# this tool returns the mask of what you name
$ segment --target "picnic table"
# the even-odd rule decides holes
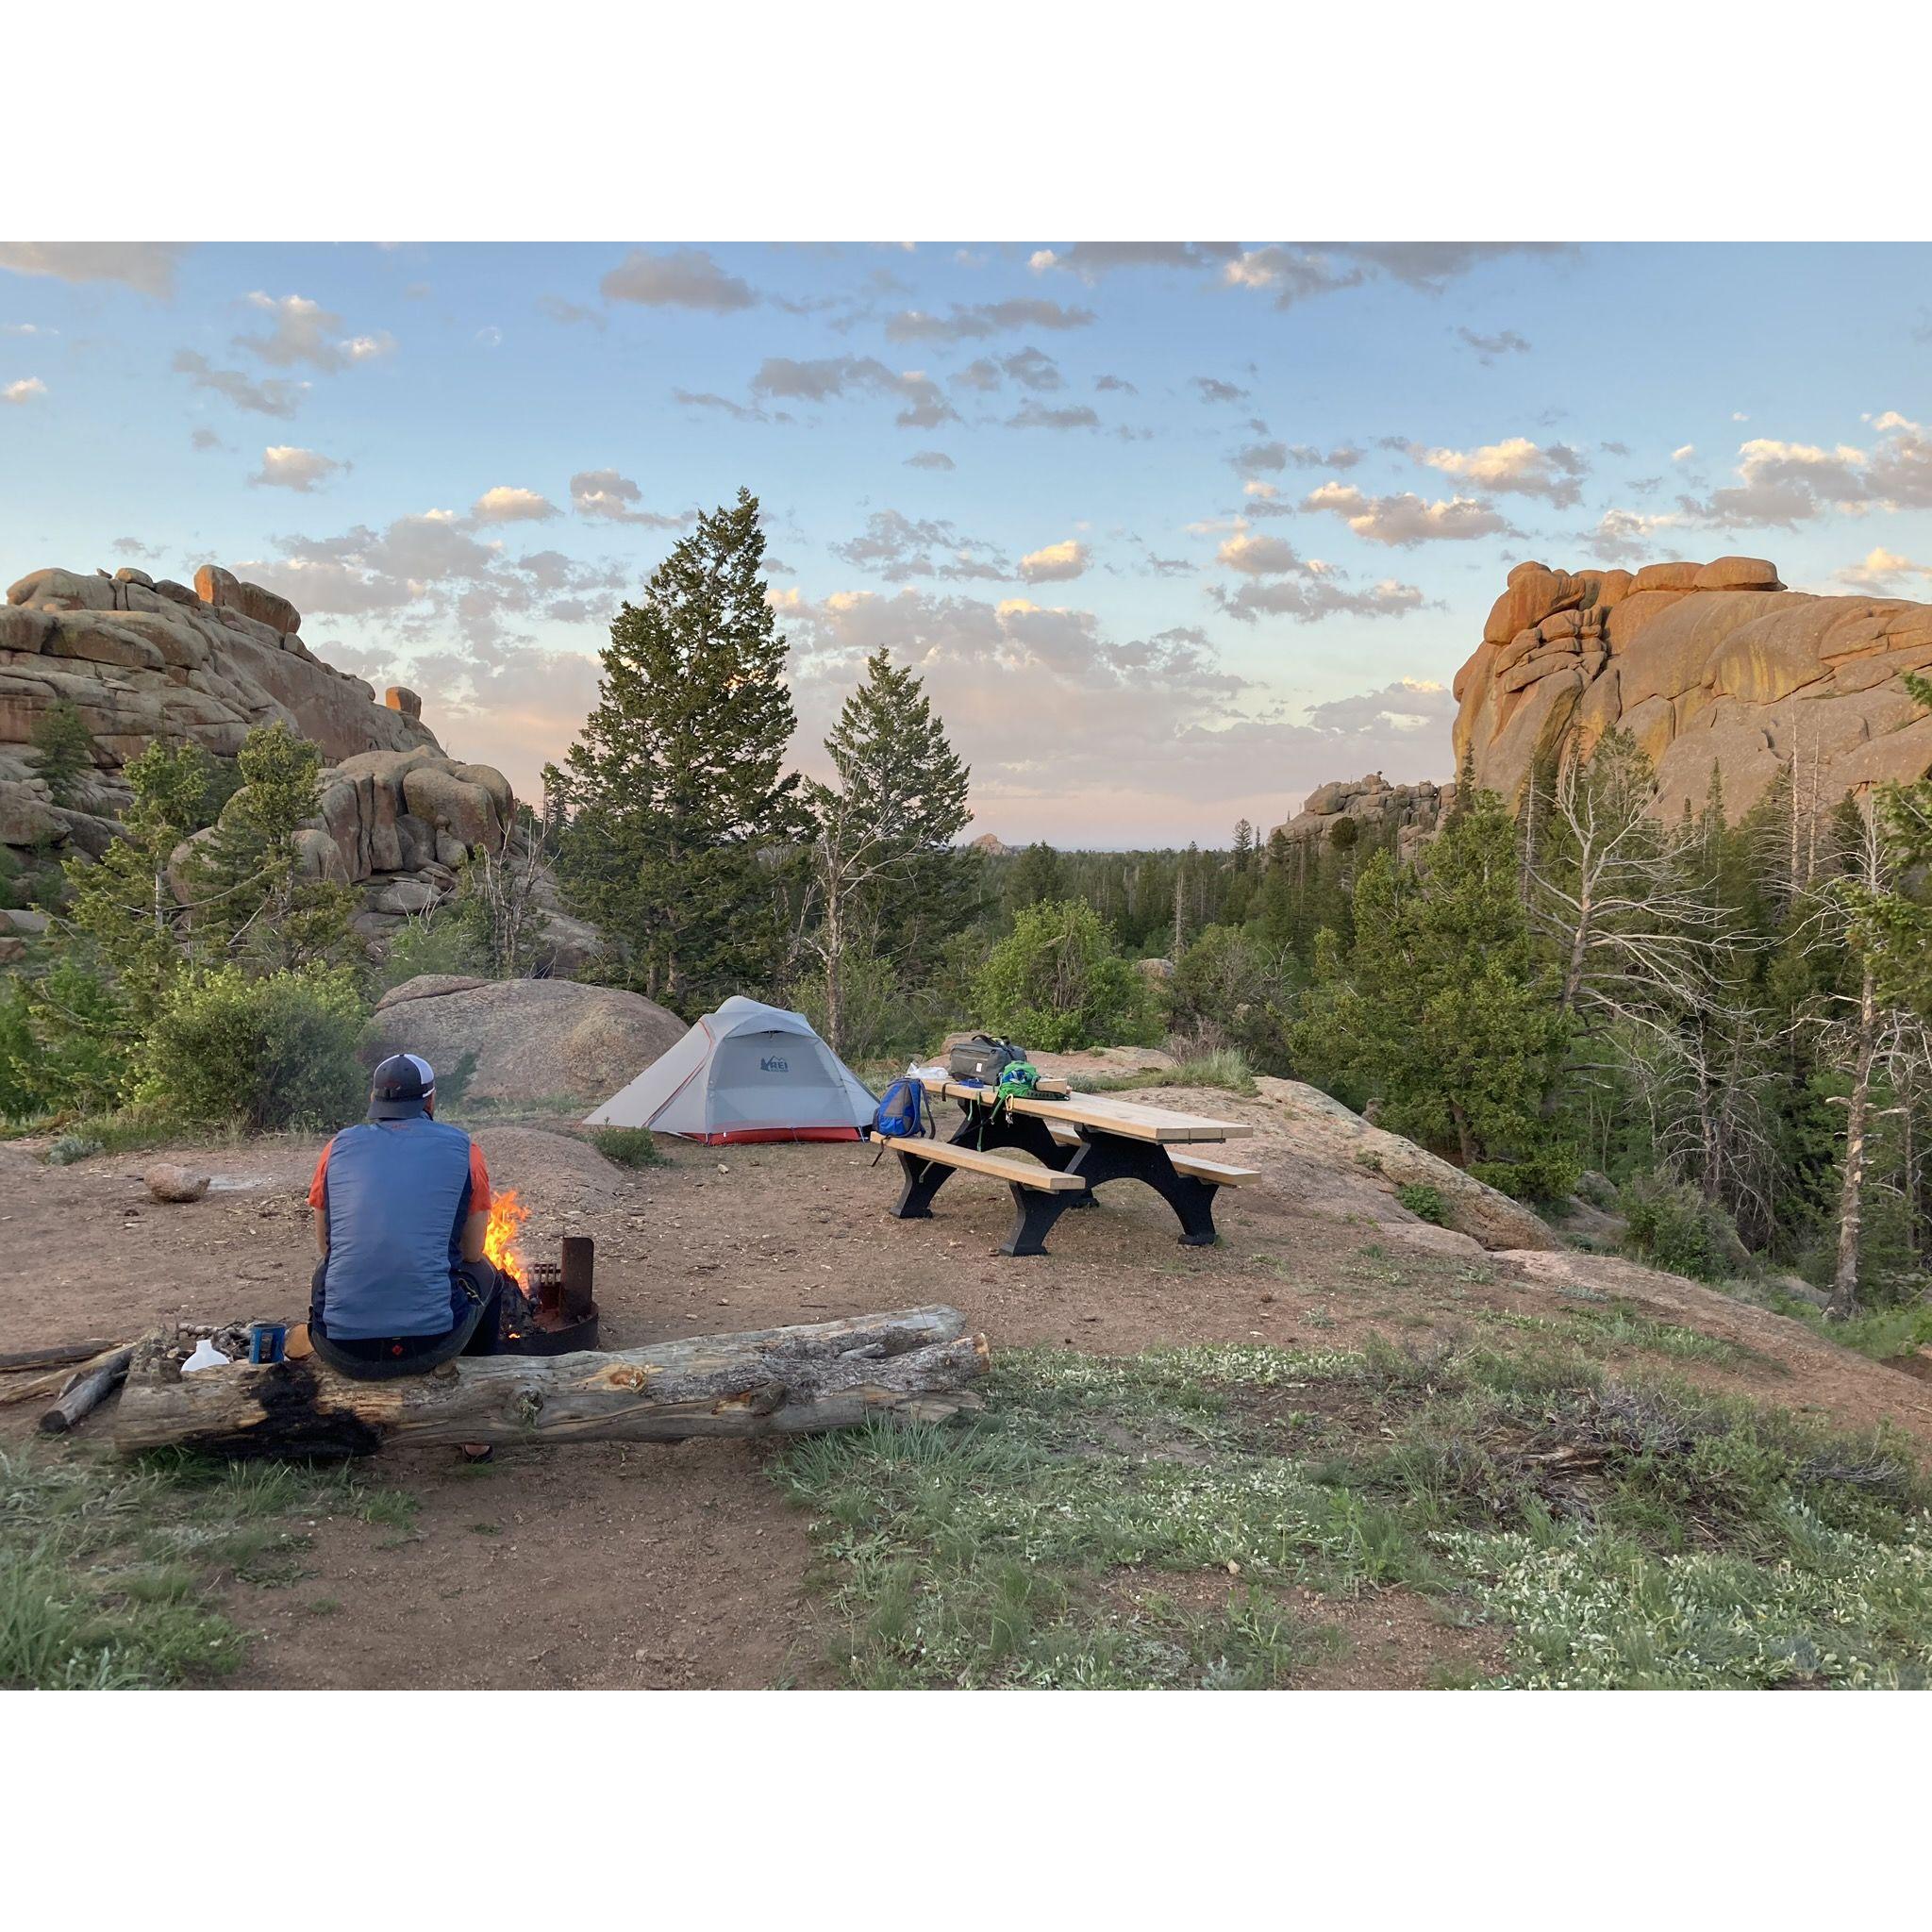
[[[1100,1094],[1074,1094],[1063,1080],[1042,1079],[1032,1096],[999,1100],[991,1088],[937,1077],[923,1082],[930,1098],[955,1101],[962,1120],[948,1141],[888,1140],[900,1161],[906,1183],[892,1214],[901,1219],[928,1217],[934,1197],[955,1171],[975,1172],[1006,1182],[1012,1191],[1017,1220],[1001,1252],[1009,1256],[1041,1255],[1047,1232],[1068,1208],[1094,1206],[1093,1189],[1115,1180],[1138,1180],[1165,1198],[1180,1224],[1182,1245],[1209,1245],[1216,1240],[1212,1204],[1220,1188],[1257,1178],[1255,1172],[1208,1158],[1197,1148],[1253,1135],[1254,1126]],[[1033,1161],[1015,1160],[1012,1152],[1033,1157]]]

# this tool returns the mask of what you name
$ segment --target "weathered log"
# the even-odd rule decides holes
[[[42,1397],[62,1395],[81,1379],[109,1363],[134,1344],[103,1343],[98,1352],[71,1368],[59,1367],[47,1374],[0,1389],[0,1407],[24,1403]]]
[[[928,1307],[822,1324],[684,1340],[627,1351],[458,1358],[426,1374],[367,1382],[342,1377],[316,1357],[260,1366],[238,1363],[183,1377],[172,1359],[154,1350],[136,1362],[111,1424],[111,1441],[125,1453],[175,1444],[232,1457],[362,1454],[385,1444],[533,1443],[609,1441],[675,1441],[701,1436],[762,1437],[847,1427],[879,1416],[935,1422],[980,1404],[966,1385],[987,1369],[986,1347],[953,1308]]]
[[[136,1344],[128,1344],[112,1352],[95,1365],[75,1373],[55,1403],[40,1418],[39,1428],[49,1433],[64,1433],[93,1409],[126,1379]]]
[[[0,1375],[45,1370],[72,1365],[117,1346],[110,1339],[99,1338],[74,1342],[55,1344],[0,1355]]]

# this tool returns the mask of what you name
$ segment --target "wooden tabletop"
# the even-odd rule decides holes
[[[1251,1124],[1220,1120],[1151,1106],[1108,1094],[1074,1094],[1063,1081],[1041,1081],[1034,1098],[1015,1098],[1007,1103],[1013,1112],[1057,1121],[1126,1138],[1164,1143],[1223,1141],[1252,1136],[1256,1130]],[[926,1081],[928,1092],[953,1099],[985,1104],[993,1098],[993,1089],[949,1081]]]

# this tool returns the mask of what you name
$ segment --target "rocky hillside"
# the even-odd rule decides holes
[[[59,569],[40,570],[13,584],[0,611],[0,842],[22,858],[106,850],[130,794],[124,768],[155,740],[195,742],[215,757],[233,758],[251,728],[280,723],[322,748],[321,816],[301,838],[312,872],[363,888],[364,908],[355,923],[374,952],[406,918],[448,899],[462,867],[479,855],[501,856],[511,843],[515,799],[499,771],[449,758],[425,722],[416,694],[396,686],[378,703],[370,685],[324,662],[300,639],[301,614],[286,600],[211,564],[198,571],[193,588],[128,569],[87,575]],[[73,804],[57,804],[36,773],[35,722],[60,698],[73,702],[94,739],[96,768]],[[595,934],[557,915],[545,891],[557,965],[567,968],[596,949]]]
[[[1655,761],[1659,780],[1657,812],[1671,819],[1706,802],[1713,766],[1721,770],[1726,811],[1734,818],[1758,802],[1788,764],[1824,800],[1887,780],[1912,781],[1932,768],[1932,724],[1904,689],[1899,674],[1932,667],[1932,606],[1901,599],[1802,594],[1785,589],[1770,560],[1728,556],[1708,563],[1671,562],[1629,570],[1558,571],[1532,561],[1516,566],[1488,619],[1481,643],[1456,677],[1455,758],[1472,758],[1476,784],[1515,798],[1533,764],[1570,739],[1586,750],[1607,729],[1627,728]]]
[[[1338,780],[1318,787],[1307,796],[1298,814],[1277,829],[1297,844],[1333,837],[1335,827],[1346,820],[1354,824],[1358,834],[1394,831],[1398,854],[1407,859],[1433,833],[1444,809],[1453,801],[1455,787],[1427,781],[1391,786],[1378,772],[1356,780]]]

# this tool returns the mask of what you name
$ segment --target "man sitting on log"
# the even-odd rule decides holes
[[[491,1191],[482,1153],[464,1131],[435,1120],[434,1071],[425,1059],[406,1052],[385,1058],[374,1071],[368,1120],[336,1134],[318,1161],[308,1198],[316,1210],[320,1261],[312,1278],[309,1334],[316,1354],[345,1376],[371,1380],[424,1373],[459,1355],[493,1355],[499,1341],[503,1277],[484,1254]]]

